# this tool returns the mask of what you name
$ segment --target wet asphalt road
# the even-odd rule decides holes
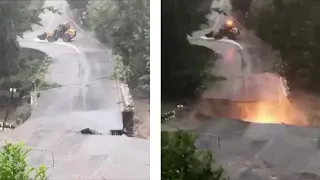
[[[41,96],[38,104],[35,108],[32,114],[32,118],[46,116],[54,116],[65,113],[87,111],[108,111],[110,115],[110,128],[122,129],[122,127],[115,127],[122,122],[121,117],[116,83],[108,78],[112,73],[113,65],[111,59],[111,50],[100,44],[85,32],[78,28],[67,14],[67,3],[64,1],[46,1],[45,6],[54,6],[60,9],[63,14],[59,16],[50,12],[41,15],[43,22],[43,27],[34,27],[35,31],[25,34],[24,39],[20,41],[20,45],[39,49],[45,51],[52,59],[52,63],[49,70],[48,82],[59,84],[61,87],[49,89],[41,92]],[[71,43],[66,43],[59,40],[53,43],[41,42],[35,39],[36,35],[40,34],[46,30],[53,30],[58,24],[68,21],[73,27],[77,29],[78,33],[77,37]],[[102,122],[105,117],[101,117]]]

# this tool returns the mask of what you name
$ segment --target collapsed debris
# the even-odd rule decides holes
[[[86,129],[82,129],[80,132],[81,134],[92,135],[103,135],[103,133],[101,133],[95,130],[88,128],[84,128]],[[125,132],[122,130],[110,130],[111,135],[122,136],[120,135],[125,135]]]
[[[82,134],[99,135],[101,135],[103,134],[99,132],[91,129],[90,128],[86,128],[84,129],[83,129],[79,132]]]

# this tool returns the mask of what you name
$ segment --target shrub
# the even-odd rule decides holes
[[[16,112],[18,117],[17,122],[18,120],[18,124],[22,124],[23,123],[31,116],[32,108],[30,104],[28,103],[23,103],[22,105],[17,108]]]
[[[113,58],[116,62],[115,71],[126,72],[119,75],[124,77],[128,80],[127,82],[130,86],[148,92],[150,83],[149,80],[150,68],[149,70],[150,62],[150,54],[149,50],[150,42],[150,17],[149,13],[150,9],[149,4],[149,0],[106,0],[102,1],[98,0],[89,0],[87,8],[88,15],[87,20],[97,39],[104,43],[108,44],[112,42]]]
[[[29,180],[33,175],[32,179],[37,180],[48,180],[48,177],[46,175],[46,167],[42,166],[38,167],[40,168],[35,168],[28,165],[26,160],[27,156],[27,155],[31,149],[27,148],[26,149],[22,143],[14,144],[8,143],[6,142],[5,146],[0,151],[0,180]]]
[[[217,168],[218,167],[213,166],[214,161],[212,155],[211,151],[201,151],[197,150],[194,144],[198,136],[192,133],[186,132],[180,130],[175,132],[169,132],[163,131],[161,134],[161,179],[164,180],[226,180],[223,176],[224,172],[223,168],[221,166]]]

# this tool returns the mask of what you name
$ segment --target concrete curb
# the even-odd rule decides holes
[[[121,113],[122,113],[123,127],[124,130],[128,136],[132,136],[134,132],[133,128],[135,110],[133,101],[129,88],[127,84],[122,82],[118,80],[116,80],[118,93],[119,94]]]
[[[114,83],[115,81],[118,96],[118,100],[120,105],[121,112],[128,111],[134,111],[134,109],[130,102],[130,97],[132,102],[132,99],[130,94],[126,94],[126,93],[128,90],[126,89],[126,85],[120,81],[118,80],[114,80]]]
[[[124,106],[123,112],[124,111],[134,111],[134,105],[132,97],[130,92],[129,89],[128,85],[124,83],[120,83],[120,88],[119,86],[121,94]]]

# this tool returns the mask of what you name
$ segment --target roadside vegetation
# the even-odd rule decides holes
[[[179,130],[179,131],[170,132],[166,131],[161,131],[161,180],[193,180],[197,179],[214,180],[227,180],[226,175],[223,168],[216,163],[213,158],[211,151],[203,151],[199,150],[195,147],[195,143],[198,136],[193,133]]]
[[[257,36],[272,46],[274,50],[279,53],[280,62],[277,65],[281,67],[280,72],[289,81],[289,86],[293,89],[303,89],[320,92],[320,83],[318,79],[320,74],[319,70],[320,66],[318,59],[320,56],[320,22],[317,17],[319,16],[318,10],[320,6],[320,2],[311,0],[305,1],[285,1],[280,0],[276,1],[271,1],[258,9],[251,7],[247,26],[253,28],[256,32]]]
[[[320,35],[320,20],[318,20],[318,8],[320,7],[320,3],[314,0],[302,1],[295,0],[289,1],[280,0],[274,1],[271,0],[263,2],[256,0],[247,4],[247,7],[240,8],[239,4],[240,0],[234,0],[234,9],[248,10],[247,28],[254,30],[256,35],[264,41],[271,45],[274,51],[278,52],[277,70],[281,75],[285,76],[288,81],[290,88],[295,89],[302,89],[316,92],[320,92],[320,83],[318,80],[320,73],[318,70],[320,66],[318,59],[320,56]]]
[[[182,1],[176,0],[172,1],[168,0],[162,0],[161,15],[161,103],[161,109],[162,113],[169,111],[175,110],[180,112],[176,119],[183,119],[186,123],[187,118],[197,113],[196,110],[199,105],[199,99],[206,88],[208,84],[212,84],[218,81],[225,80],[225,77],[217,77],[213,76],[213,68],[220,55],[210,48],[200,45],[191,44],[188,38],[197,32],[210,28],[210,17],[212,13],[216,14],[225,15],[224,11],[218,7],[213,7],[214,3],[218,6],[218,0],[202,0],[196,1],[190,0]],[[182,105],[184,108],[177,108],[177,105]]]
[[[276,55],[274,66],[274,71],[285,77],[292,93],[293,102],[297,104],[303,111],[312,124],[319,125],[320,115],[317,113],[319,105],[318,95],[320,92],[319,70],[320,66],[319,60],[320,54],[320,25],[319,14],[320,2],[313,0],[302,1],[294,0],[287,1],[283,0],[270,0],[266,1],[258,0],[247,0],[246,5],[240,0],[233,0],[233,7],[238,13],[240,21],[243,19],[242,15],[248,12],[248,16],[245,24],[247,28],[254,31],[257,36],[272,47]]]
[[[34,7],[31,1],[7,1],[0,4],[0,14],[2,19],[0,22],[1,27],[0,30],[0,40],[2,44],[0,51],[0,104],[1,120],[4,116],[3,113],[7,107],[10,96],[9,88],[16,88],[17,92],[13,97],[11,106],[9,108],[11,112],[17,108],[17,106],[27,106],[30,101],[30,91],[34,90],[35,84],[39,88],[46,87],[47,85],[44,79],[45,74],[49,63],[48,58],[44,53],[37,50],[26,48],[20,48],[18,41],[18,37],[23,38],[23,33],[27,31],[31,30],[32,24],[36,24],[41,25],[40,22],[39,14],[47,10],[54,12],[58,12],[51,7],[47,8],[34,8]],[[27,118],[26,114],[31,114],[28,112],[22,112],[23,117]],[[17,117],[16,116],[11,119],[9,115],[9,119],[15,121]],[[29,9],[30,5],[35,9]],[[30,111],[30,108],[24,108],[29,111]],[[17,116],[22,116],[19,112]],[[43,3],[37,3],[39,6]],[[26,119],[21,120],[25,121]]]
[[[214,0],[205,0],[197,1],[189,0],[185,1],[171,0],[163,0],[161,3],[161,60],[161,87],[162,101],[164,101],[185,98],[189,98],[193,96],[197,88],[200,87],[209,75],[207,67],[211,65],[217,58],[216,53],[210,49],[203,46],[191,45],[187,39],[187,35],[191,35],[193,31],[200,30],[200,26],[207,23],[208,20],[206,16],[211,13],[212,9],[210,7],[213,1]]]
[[[161,95],[163,107],[167,104],[172,102],[176,102],[182,99],[189,99],[195,97],[197,91],[210,77],[211,79],[209,68],[212,68],[212,64],[217,60],[218,56],[214,51],[204,46],[191,45],[187,37],[192,35],[193,32],[201,29],[200,26],[208,23],[207,15],[209,15],[213,9],[211,9],[212,0],[202,0],[198,1],[188,0],[183,1],[175,0],[162,0],[161,3]],[[199,179],[222,180],[224,176],[224,172],[223,168],[216,165],[210,151],[200,151],[195,148],[195,141],[198,136],[190,132],[181,131],[167,132],[162,130],[161,137],[161,172],[162,180],[179,179]],[[164,123],[175,118],[175,111],[170,111],[163,116],[161,121]],[[162,108],[162,112],[166,109]],[[220,12],[219,9],[215,10]]]
[[[114,0],[108,0],[102,1],[94,0],[90,0],[87,7],[88,17],[87,21],[89,25],[95,33],[98,39],[106,43],[111,41],[113,46],[113,59],[115,62],[115,77],[124,81],[133,87],[137,87],[142,91],[149,93],[150,87],[150,21],[150,7],[149,0],[124,0],[120,1]]]
[[[22,143],[15,144],[9,143],[6,142],[5,146],[0,151],[0,180],[30,180],[31,177],[34,180],[47,180],[49,179],[47,175],[47,168],[43,165],[37,168],[32,166],[28,165],[27,160],[27,155],[30,151],[31,149],[30,148],[26,148]]]

